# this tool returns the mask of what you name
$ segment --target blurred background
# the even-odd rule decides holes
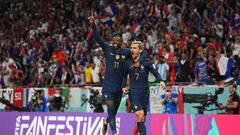
[[[0,97],[6,99],[10,100],[10,103],[16,102],[18,96],[15,95],[9,98],[5,95],[8,90],[13,93],[21,92],[21,100],[20,107],[27,107],[28,101],[30,102],[33,94],[29,94],[29,88],[34,94],[36,88],[46,89],[44,95],[47,102],[54,95],[55,89],[60,89],[60,95],[64,95],[64,100],[73,98],[80,102],[73,100],[75,104],[70,104],[71,107],[79,107],[86,99],[82,101],[82,94],[76,93],[67,95],[67,93],[63,94],[64,89],[70,89],[75,88],[87,90],[86,98],[90,99],[91,91],[85,86],[98,87],[101,95],[101,84],[104,77],[105,69],[105,64],[102,50],[94,40],[87,19],[92,11],[96,18],[96,24],[102,37],[107,43],[111,43],[111,36],[115,31],[121,34],[123,42],[123,47],[128,47],[132,40],[139,40],[144,41],[145,49],[157,67],[159,72],[166,83],[178,87],[182,87],[193,86],[191,92],[198,93],[198,90],[192,90],[205,85],[207,93],[210,87],[223,87],[225,83],[231,81],[238,85],[240,84],[240,61],[239,57],[240,53],[240,19],[239,15],[240,11],[240,2],[236,0],[143,0],[118,0],[40,0],[36,1],[28,0],[0,0],[0,69],[0,82],[1,92]],[[225,87],[224,92],[228,94],[221,101],[226,102],[229,94]],[[154,83],[154,79],[150,74],[149,81]],[[63,101],[64,108],[67,101]],[[156,88],[152,86],[151,90]],[[160,98],[160,92],[157,98]],[[37,91],[37,95],[41,93]]]

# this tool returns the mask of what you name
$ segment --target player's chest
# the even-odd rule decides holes
[[[149,72],[146,66],[147,65],[141,64],[136,68],[132,67],[129,69],[130,80],[133,81],[135,80],[136,81],[146,80],[148,77],[148,72]]]
[[[129,69],[130,72],[135,73],[144,74],[148,73],[148,69],[146,64],[142,63],[144,64],[139,64],[139,65],[135,67],[134,68],[133,63],[129,64],[131,65]]]
[[[124,61],[126,58],[126,54],[124,54],[124,53],[120,51],[121,52],[110,51],[107,55],[107,59],[110,61]]]

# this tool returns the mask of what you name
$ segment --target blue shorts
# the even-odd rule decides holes
[[[143,110],[145,115],[147,114],[149,101],[149,94],[130,94],[129,96],[131,104],[131,107],[133,111],[134,112],[138,111]]]
[[[116,91],[115,92],[111,91],[107,90],[109,91],[103,90],[102,93],[102,98],[105,100],[115,100],[123,98],[122,97],[122,90]]]

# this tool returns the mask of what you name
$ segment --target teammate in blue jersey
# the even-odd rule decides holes
[[[124,71],[124,76],[125,76],[122,84],[123,89],[122,89],[125,93],[129,92],[129,96],[131,104],[132,109],[135,113],[137,122],[137,128],[141,135],[145,135],[146,133],[146,128],[144,123],[146,119],[147,110],[148,108],[149,98],[150,90],[149,92],[149,87],[148,78],[149,72],[153,73],[157,81],[158,82],[159,82],[161,87],[165,87],[165,84],[163,83],[159,73],[157,72],[156,68],[149,58],[141,59],[139,59],[141,55],[141,53],[143,49],[143,45],[141,41],[133,41],[130,48],[131,50],[131,55],[132,57],[126,61]],[[126,81],[127,75],[129,75],[130,83],[129,91],[126,87]]]
[[[106,44],[101,38],[98,32],[97,28],[94,23],[94,17],[93,15],[89,17],[89,22],[90,26],[93,30],[93,34],[94,38],[103,50],[106,64],[106,71],[103,82],[102,87],[102,92],[103,98],[107,107],[107,111],[108,115],[106,121],[104,121],[104,124],[102,130],[103,135],[105,135],[107,131],[107,125],[109,124],[111,128],[112,134],[116,134],[117,133],[115,116],[118,110],[121,101],[122,95],[122,90],[123,74],[124,66],[123,64],[125,60],[131,57],[130,49],[129,48],[125,48],[125,49],[121,48],[122,42],[122,40],[120,34],[117,34],[113,35],[111,45]],[[147,53],[143,53],[142,57],[140,58],[142,59],[145,57],[147,57]]]

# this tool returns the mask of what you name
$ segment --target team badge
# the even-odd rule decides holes
[[[118,55],[115,56],[116,60],[117,60],[121,57]]]
[[[144,71],[144,66],[143,65],[140,66],[142,71],[143,69]]]
[[[125,59],[125,55],[122,55],[122,59]]]

